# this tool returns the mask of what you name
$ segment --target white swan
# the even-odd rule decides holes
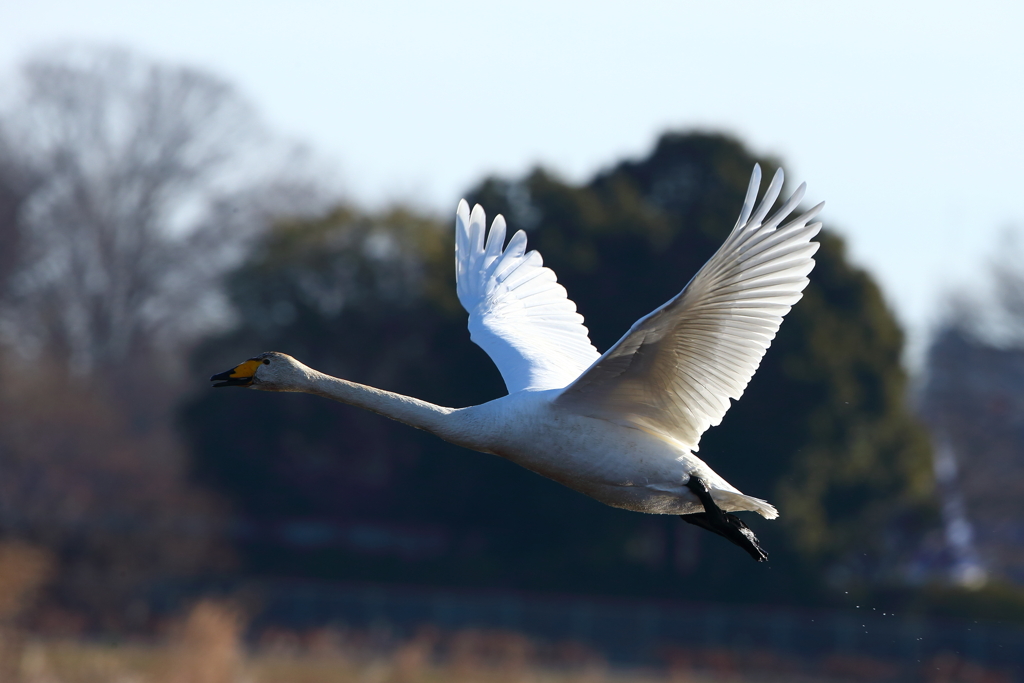
[[[743,495],[694,454],[703,431],[720,422],[732,399],[739,399],[790,307],[801,298],[818,244],[811,240],[822,224],[812,222],[823,203],[779,227],[802,200],[803,184],[773,217],[765,219],[781,190],[784,175],[779,169],[758,208],[754,209],[762,173],[755,166],[739,219],[724,243],[677,297],[638,321],[608,352],[599,356],[575,307],[536,251],[526,252],[526,234],[517,231],[504,249],[505,221],[499,214],[486,237],[484,209],[460,201],[456,219],[457,296],[469,314],[470,337],[496,362],[510,394],[478,406],[453,409],[321,374],[283,353],[264,353],[210,379],[218,386],[244,386],[259,390],[311,393],[379,413],[469,449],[498,455],[614,507],[648,513],[681,515],[684,520],[723,535],[762,562],[767,557],[746,525],[728,511],[752,510],[769,519],[777,518],[777,510],[764,500]]]

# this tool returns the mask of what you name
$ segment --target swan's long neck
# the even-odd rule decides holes
[[[419,429],[429,431],[449,441],[460,441],[461,431],[456,409],[439,406],[418,399],[371,387],[316,372],[311,378],[307,392],[371,411]]]

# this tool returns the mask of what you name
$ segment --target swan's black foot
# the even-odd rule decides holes
[[[705,512],[680,515],[681,519],[686,522],[695,525],[722,536],[745,550],[758,562],[767,561],[767,554],[762,550],[754,533],[746,525],[743,521],[736,516],[721,510],[713,500],[706,484],[700,477],[691,476],[686,486],[698,497],[705,508]]]

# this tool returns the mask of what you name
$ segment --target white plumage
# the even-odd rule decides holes
[[[822,203],[778,229],[779,224],[796,208],[806,189],[803,183],[786,203],[770,220],[762,222],[781,191],[784,175],[779,169],[756,213],[751,215],[760,180],[760,168],[755,166],[741,214],[730,236],[679,295],[637,322],[597,363],[570,385],[556,401],[561,405],[582,414],[658,433],[696,452],[701,435],[711,426],[718,426],[731,403],[741,396],[790,308],[801,298],[818,244],[810,241],[822,224],[810,222],[823,207]]]
[[[458,298],[469,315],[469,330],[473,341],[487,352],[500,371],[509,392],[562,388],[575,379],[600,356],[590,341],[582,317],[551,269],[544,267],[541,255],[535,251],[526,252],[527,235],[521,230],[515,233],[503,251],[506,230],[504,218],[500,215],[495,218],[485,241],[485,212],[478,204],[470,215],[468,204],[463,199],[458,206],[456,218],[456,272]]]
[[[803,184],[773,217],[767,217],[783,186],[783,173],[779,169],[760,204],[754,209],[762,175],[756,165],[739,218],[724,244],[676,297],[640,320],[603,356],[592,346],[581,315],[536,251],[526,252],[526,234],[518,231],[504,248],[505,220],[498,215],[487,233],[483,208],[460,202],[456,218],[456,266],[458,298],[469,314],[470,337],[493,358],[510,394],[482,405],[455,410],[324,375],[281,353],[266,353],[212,378],[221,386],[239,385],[264,390],[310,392],[367,409],[434,433],[453,443],[506,458],[612,506],[649,513],[674,514],[726,537],[760,560],[766,558],[750,529],[726,511],[752,510],[771,520],[778,512],[765,501],[742,494],[695,455],[702,433],[721,421],[730,404],[742,394],[790,308],[802,296],[818,245],[811,241],[822,225],[813,221],[823,203],[784,224],[804,196]]]

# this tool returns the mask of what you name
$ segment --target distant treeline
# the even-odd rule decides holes
[[[841,239],[826,228],[808,291],[792,311],[741,402],[702,440],[700,455],[742,491],[774,501],[782,513],[778,522],[750,519],[771,557],[767,566],[753,566],[731,545],[669,517],[648,516],[611,509],[495,457],[468,452],[378,417],[312,397],[221,391],[199,393],[181,414],[197,480],[228,497],[243,522],[235,538],[244,572],[265,575],[763,602],[819,600],[828,591],[900,581],[915,562],[919,538],[936,520],[928,439],[905,405],[906,378],[900,363],[903,336],[872,278],[848,262]],[[464,313],[455,299],[452,222],[398,210],[371,215],[342,206],[320,219],[279,223],[228,280],[228,294],[240,320],[236,328],[203,344],[193,359],[194,374],[211,374],[261,351],[278,349],[328,373],[455,407],[486,401],[506,393],[500,376],[484,353],[470,342]],[[608,348],[633,322],[677,293],[724,239],[736,221],[752,166],[759,161],[771,174],[777,162],[756,158],[734,139],[714,134],[667,134],[645,160],[622,162],[582,186],[571,185],[540,169],[518,179],[487,178],[467,194],[491,214],[504,213],[511,230],[523,229],[576,301],[599,351]]]
[[[387,420],[314,397],[209,389],[207,377],[263,350],[280,350],[331,374],[455,407],[484,402],[506,392],[499,374],[484,352],[471,343],[454,285],[453,218],[400,207],[370,213],[340,199],[294,148],[268,135],[254,108],[227,82],[200,71],[154,63],[124,51],[83,49],[43,53],[26,62],[0,120],[0,556],[18,581],[0,576],[1,623],[21,620],[110,629],[154,626],[147,599],[171,586],[234,585],[259,576],[676,599],[824,605],[868,592],[902,591],[901,604],[947,604],[949,613],[970,614],[981,598],[914,588],[945,579],[958,546],[943,535],[939,501],[957,501],[947,488],[936,494],[928,438],[907,407],[901,332],[872,277],[849,263],[827,213],[811,284],[785,322],[744,397],[702,441],[699,455],[736,486],[779,507],[779,521],[749,518],[771,558],[760,567],[727,542],[671,518],[613,510],[492,456],[468,452]],[[780,161],[755,156],[733,137],[704,133],[668,133],[644,159],[619,162],[579,186],[540,168],[520,178],[483,178],[466,196],[525,232],[577,304],[599,350],[607,349],[639,318],[675,295],[720,244],[735,222],[754,162],[771,174]],[[975,459],[959,478],[967,514],[999,522],[979,538],[981,558],[999,576],[1015,577],[1016,488],[1002,481],[1019,431],[985,406],[1017,405],[991,386],[961,390],[981,377],[1015,378],[978,337],[958,346],[947,336],[930,361],[948,370],[933,387],[930,418],[952,428],[948,442]],[[1020,592],[998,589],[984,599],[990,614],[1024,616]],[[1024,321],[1024,278],[1002,278],[1007,309]],[[979,467],[982,444],[992,444],[993,467]],[[956,370],[968,355],[987,371]]]

